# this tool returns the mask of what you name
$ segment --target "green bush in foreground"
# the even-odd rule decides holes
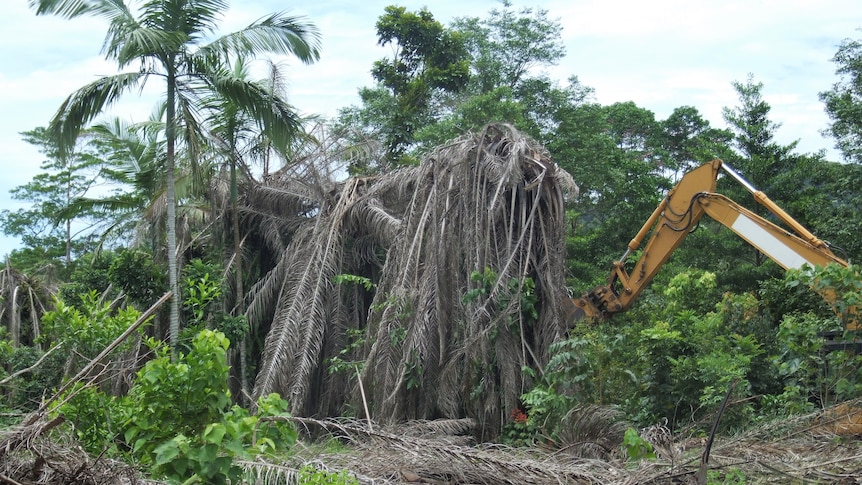
[[[111,398],[94,389],[79,390],[59,409],[74,425],[83,444],[90,452],[101,453],[104,449],[151,468],[154,475],[179,483],[205,483],[210,484],[239,483],[243,474],[242,468],[236,464],[236,459],[252,459],[256,456],[288,451],[295,442],[297,435],[295,428],[287,419],[288,403],[275,393],[258,399],[258,413],[251,416],[246,409],[231,404],[227,381],[229,369],[226,358],[229,341],[222,333],[204,329],[193,339],[190,351],[171,361],[168,349],[161,342],[149,341],[157,356],[137,373],[135,384],[127,395],[121,398]]]

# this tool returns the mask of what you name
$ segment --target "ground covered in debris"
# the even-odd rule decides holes
[[[309,466],[355,478],[360,484],[533,484],[584,483],[597,484],[698,483],[698,470],[705,468],[706,483],[862,483],[862,441],[858,440],[862,425],[859,403],[845,403],[818,413],[765,423],[738,435],[715,439],[705,467],[701,467],[706,437],[674,436],[669,433],[642,433],[654,442],[656,458],[631,461],[621,448],[597,453],[595,447],[581,446],[553,449],[539,445],[516,448],[486,443],[477,445],[469,436],[473,424],[469,419],[414,422],[393,427],[380,427],[366,422],[294,418],[298,428],[305,431],[306,438],[296,444],[292,455],[281,460],[242,463],[249,473],[249,483],[294,483],[300,469]],[[61,417],[31,416],[0,434],[0,482],[8,484],[115,484],[158,483],[126,463],[86,454],[71,436],[71,430]]]

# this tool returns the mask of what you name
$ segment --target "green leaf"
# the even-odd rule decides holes
[[[138,453],[144,445],[148,444],[150,440],[146,438],[141,438],[136,441],[135,442],[133,446],[133,451],[134,453]]]
[[[226,429],[224,425],[219,423],[214,423],[207,426],[203,434],[203,438],[205,442],[209,443],[218,444],[222,442],[222,440],[226,433]]]
[[[164,465],[174,460],[179,455],[180,451],[179,446],[176,440],[172,439],[160,445],[154,450],[155,456],[155,461],[156,465]],[[140,444],[136,443],[136,451]]]
[[[136,427],[137,426],[133,426],[129,428],[124,432],[124,438],[127,443],[132,441],[137,435],[140,431],[140,428]]]

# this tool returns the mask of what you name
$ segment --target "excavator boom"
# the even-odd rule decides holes
[[[599,286],[566,304],[566,311],[570,322],[579,319],[606,319],[629,308],[704,215],[709,216],[734,232],[785,269],[799,268],[806,264],[813,266],[824,266],[831,262],[846,266],[847,262],[833,254],[828,245],[816,237],[773,202],[762,192],[757,190],[732,169],[720,160],[714,160],[687,173],[665,197],[630,243],[620,260],[614,262],[606,284]],[[767,220],[723,195],[715,193],[718,176],[722,169],[749,190],[757,202],[766,208],[790,229],[785,229]],[[626,259],[650,236],[631,274],[625,268]],[[821,294],[831,305],[835,300],[834,293],[825,292]],[[851,322],[847,329],[856,329],[856,322]]]

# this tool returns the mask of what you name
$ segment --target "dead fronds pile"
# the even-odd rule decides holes
[[[296,173],[273,178],[250,193],[248,213],[256,214],[270,250],[278,252],[274,269],[255,287],[248,314],[251,322],[271,321],[255,386],[255,396],[277,391],[289,401],[295,414],[307,416],[338,416],[351,409],[360,417],[366,404],[373,419],[386,423],[433,418],[473,418],[481,438],[494,437],[531,383],[522,370],[530,367],[538,376],[548,359],[548,346],[563,334],[561,302],[567,295],[564,285],[564,196],[575,188],[571,177],[551,161],[545,149],[507,125],[491,125],[479,134],[467,136],[434,151],[418,166],[377,177],[355,177],[337,185],[321,186],[319,180]],[[344,283],[362,281],[366,286]]]
[[[294,470],[307,466],[334,473],[348,473],[363,484],[400,485],[419,483],[442,485],[471,484],[592,484],[615,485],[648,484],[698,484],[697,473],[701,464],[705,438],[668,435],[656,458],[630,462],[620,446],[596,460],[588,448],[546,449],[539,444],[530,448],[513,448],[499,445],[469,444],[467,436],[471,420],[443,421],[438,427],[435,422],[403,423],[396,426],[370,429],[363,420],[352,422],[295,418],[299,428],[325,430],[329,435],[328,440],[340,442],[341,446],[296,448],[297,454],[289,464],[247,463],[246,467],[261,479],[259,483],[281,483],[265,480],[280,471]],[[719,437],[715,442],[708,460],[706,483],[765,483],[862,484],[862,443],[857,436],[838,436],[829,431],[830,422],[847,418],[836,416],[846,408],[834,407],[823,412],[769,422],[733,437]],[[601,425],[593,410],[584,409],[579,418],[588,430]],[[605,429],[609,437],[618,431],[611,427]]]
[[[300,452],[295,463],[289,466],[279,465],[272,468],[265,464],[246,464],[247,468],[259,477],[275,476],[265,471],[294,470],[302,466],[310,466],[333,473],[346,470],[361,483],[394,484],[420,483],[440,485],[465,484],[521,485],[530,484],[603,484],[618,481],[627,474],[623,463],[580,458],[537,448],[514,448],[498,445],[480,445],[454,444],[460,438],[454,435],[445,437],[442,429],[435,429],[434,422],[405,423],[392,427],[370,430],[360,422],[350,422],[296,418],[298,425],[326,430],[334,440],[338,440],[345,444],[339,452],[314,454]],[[277,483],[261,479],[261,483]],[[470,432],[464,428],[458,432]],[[429,433],[416,432],[423,429]],[[447,421],[443,428],[451,424]]]
[[[17,426],[0,432],[0,483],[9,484],[44,484],[61,485],[68,484],[129,485],[155,483],[143,478],[137,470],[125,463],[103,457],[93,457],[83,450],[68,433],[68,428],[59,426],[65,421],[61,415],[48,420],[44,414],[34,414]]]

